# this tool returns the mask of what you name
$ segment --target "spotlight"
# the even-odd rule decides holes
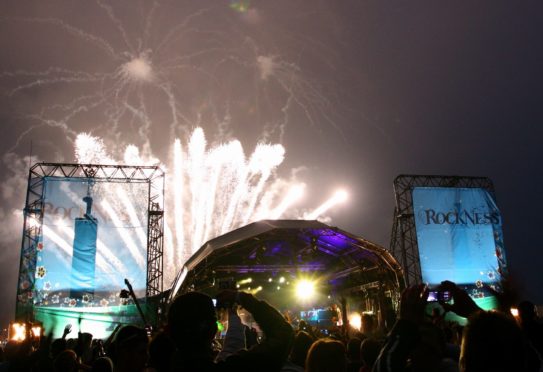
[[[268,278],[268,282],[272,283],[271,282],[274,280],[272,278]]]
[[[31,330],[33,337],[38,338],[42,337],[41,336],[41,332],[42,330],[40,326],[33,326],[31,329]]]
[[[285,282],[285,278],[284,277],[280,277],[279,279],[279,283],[284,283]]]
[[[251,294],[254,295],[261,291],[263,288],[262,286],[258,286],[258,287],[250,291]]]
[[[303,301],[305,301],[309,300],[314,297],[315,293],[315,283],[306,279],[302,279],[297,282],[296,287],[296,294],[299,299]]]
[[[513,308],[513,306],[510,310],[511,314],[515,317],[518,317],[519,315],[518,309],[517,308]]]
[[[12,341],[21,342],[19,341],[24,341],[26,338],[26,324],[24,323],[12,323],[10,327],[10,331],[9,338]]]
[[[252,283],[252,279],[253,278],[249,277],[248,278],[241,280],[238,282],[237,283],[238,285],[242,285],[250,283]]]
[[[359,313],[353,312],[348,316],[349,324],[354,328],[358,330],[360,330],[362,325],[361,315]]]

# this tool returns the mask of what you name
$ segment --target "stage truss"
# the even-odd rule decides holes
[[[444,187],[467,188],[477,188],[486,189],[495,199],[493,182],[488,178],[483,177],[441,176],[407,175],[400,175],[394,179],[395,204],[393,224],[391,237],[390,248],[393,255],[400,264],[404,271],[404,277],[406,286],[421,283],[422,279],[419,254],[413,209],[412,190],[416,187]]]
[[[147,261],[146,297],[155,296],[163,292],[163,230],[164,180],[165,174],[159,166],[138,166],[116,165],[42,163],[38,163],[29,168],[28,185],[24,214],[24,221],[19,274],[16,304],[16,316],[18,320],[29,321],[33,319],[33,298],[38,244],[42,235],[42,228],[44,212],[44,186],[46,178],[78,178],[89,181],[122,182],[139,182],[148,183],[148,216]]]

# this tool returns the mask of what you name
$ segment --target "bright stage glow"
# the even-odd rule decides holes
[[[34,338],[38,338],[41,337],[42,329],[40,326],[34,326],[31,328],[31,332]]]
[[[344,190],[340,189],[335,192],[334,195],[311,213],[304,216],[305,219],[313,220],[318,218],[332,208],[338,204],[345,202],[348,198],[348,193]]]
[[[237,282],[237,285],[242,285],[252,283],[252,278],[249,277],[249,278],[244,279]]]
[[[23,341],[26,339],[26,324],[22,323],[12,323],[10,329],[10,334],[9,339],[12,341],[18,342]]]
[[[307,301],[311,299],[315,296],[316,293],[315,288],[315,282],[305,279],[300,279],[296,284],[296,294],[297,298],[303,301]]]
[[[362,319],[360,314],[356,312],[352,312],[354,313],[349,314],[348,318],[350,326],[360,331],[362,324]]]
[[[519,315],[518,309],[513,307],[510,310],[511,314],[515,317],[518,317]]]

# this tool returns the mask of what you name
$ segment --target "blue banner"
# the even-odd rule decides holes
[[[422,281],[434,286],[445,280],[450,280],[470,290],[470,294],[477,299],[485,297],[485,284],[494,288],[505,268],[505,261],[503,249],[502,224],[501,214],[492,196],[488,191],[478,188],[450,188],[416,187],[412,193],[413,207],[416,227],[422,277]]]
[[[147,229],[148,183],[99,182],[78,178],[44,178],[44,211],[41,242],[38,247],[35,291],[33,300],[36,307],[43,306],[65,308],[89,308],[119,306],[123,301],[119,296],[120,290],[125,288],[124,279],[129,279],[138,297],[144,297],[146,288],[147,258]]]

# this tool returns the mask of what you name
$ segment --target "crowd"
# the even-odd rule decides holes
[[[190,292],[177,297],[170,306],[165,327],[151,337],[145,329],[130,325],[117,328],[107,340],[95,340],[90,333],[79,332],[76,338],[68,338],[72,329],[66,327],[62,338],[53,340],[50,336],[43,336],[37,340],[29,337],[23,342],[8,342],[0,351],[0,371],[50,371],[54,372],[89,371],[137,372],[142,371],[226,371],[339,372],[452,371],[475,372],[486,371],[543,371],[543,326],[539,321],[534,305],[526,301],[518,304],[518,318],[513,317],[508,310],[482,311],[468,294],[451,282],[443,282],[442,289],[450,292],[453,301],[442,304],[442,309],[469,319],[465,328],[444,320],[442,310],[426,314],[428,290],[424,285],[413,286],[403,291],[397,321],[388,332],[373,326],[368,318],[360,331],[351,330],[347,324],[336,332],[325,336],[303,321],[295,328],[273,307],[248,293],[227,290],[218,294],[216,306],[210,297],[198,292]],[[235,306],[240,306],[250,313],[260,329],[262,337],[257,337],[239,318]],[[228,319],[228,328],[222,341],[217,343],[217,307]]]

